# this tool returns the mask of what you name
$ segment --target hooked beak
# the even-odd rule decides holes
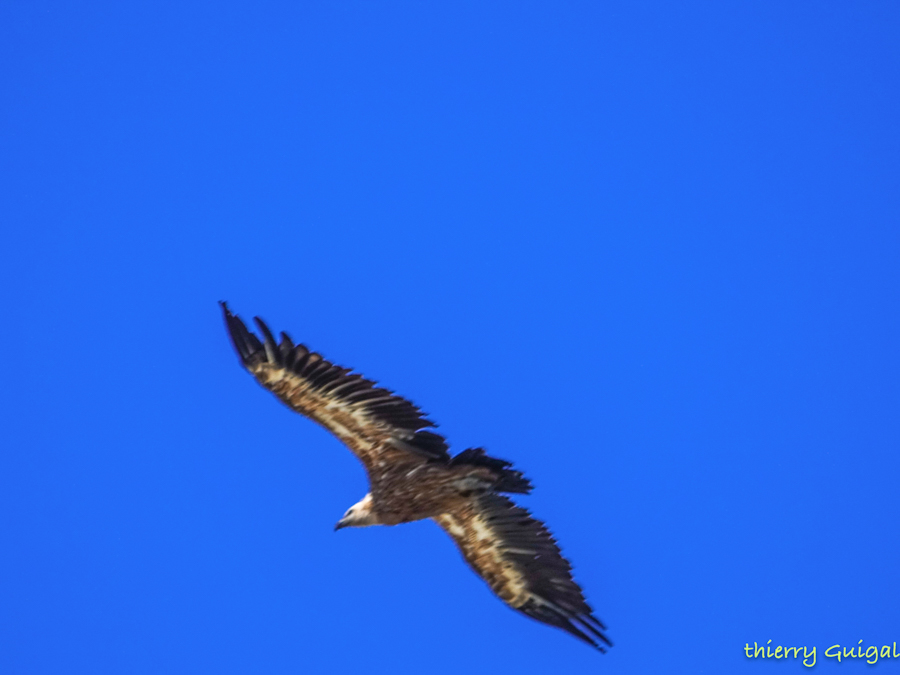
[[[334,530],[335,532],[347,526],[343,520],[342,520],[335,525]]]

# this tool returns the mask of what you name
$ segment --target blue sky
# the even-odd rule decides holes
[[[745,658],[745,643],[817,647],[816,673],[863,668],[823,657],[826,647],[900,643],[898,560],[900,401],[900,99],[900,13],[894,3],[228,3],[56,3],[37,0],[0,6],[0,161],[2,352],[0,490],[0,671],[11,673],[581,672],[640,673],[763,672],[774,664]],[[507,609],[465,565],[450,541],[432,522],[333,533],[333,525],[366,491],[365,475],[353,456],[323,430],[285,409],[238,366],[215,303],[224,299],[246,319],[258,313],[273,327],[407,396],[431,414],[456,451],[475,445],[516,463],[537,487],[523,502],[554,531],[615,646],[606,656]],[[878,671],[900,672],[900,659],[884,659]],[[779,670],[806,672],[797,661]]]

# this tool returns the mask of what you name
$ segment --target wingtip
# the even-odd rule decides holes
[[[223,317],[230,332],[232,326],[235,321],[240,321],[238,317],[232,312],[228,306],[227,301],[220,300],[218,303],[221,309]]]
[[[612,642],[603,634],[596,631],[582,619],[578,620],[582,625],[587,626],[592,634],[586,633],[582,630],[570,619],[568,627],[562,626],[565,630],[584,642],[590,645],[603,654],[607,653],[607,647],[613,647]]]
[[[589,614],[578,617],[578,621],[583,625],[600,641],[608,647],[613,647],[612,641],[607,637],[603,631],[607,630],[606,626],[592,614]],[[599,642],[595,645],[605,653],[606,649]]]
[[[254,316],[253,319],[254,322],[261,332],[266,343],[270,343],[273,347],[277,344],[271,331],[266,323],[258,316]]]
[[[254,321],[263,335],[263,346],[266,352],[268,360],[273,363],[277,363],[283,366],[283,360],[271,331],[265,322],[258,316],[254,316]]]
[[[227,331],[234,347],[243,364],[247,366],[250,361],[260,350],[262,346],[256,336],[251,332],[247,328],[238,316],[231,313],[225,301],[220,301]]]

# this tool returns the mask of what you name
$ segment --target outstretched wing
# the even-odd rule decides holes
[[[507,498],[493,493],[487,493],[471,500],[455,512],[433,518],[456,542],[468,564],[507,605],[539,621],[561,628],[602,651],[613,643],[604,635],[605,626],[594,616],[579,587],[572,578],[571,565],[562,555],[554,539],[542,522],[533,518],[530,513]]]
[[[261,341],[222,301],[221,306],[231,339],[244,367],[266,388],[292,409],[324,426],[346,444],[368,468],[381,460],[410,459],[410,453],[424,460],[450,461],[444,437],[426,430],[435,426],[415,405],[351,371],[333,364],[301,344],[295,345],[283,331],[280,343],[276,343],[267,325],[257,317],[255,321],[263,336]]]

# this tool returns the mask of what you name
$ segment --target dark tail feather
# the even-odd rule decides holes
[[[523,494],[528,494],[533,488],[529,480],[523,476],[522,472],[511,469],[511,462],[487,456],[482,448],[470,448],[451,458],[450,465],[465,465],[485,467],[494,472],[498,478],[494,491],[501,492]]]

